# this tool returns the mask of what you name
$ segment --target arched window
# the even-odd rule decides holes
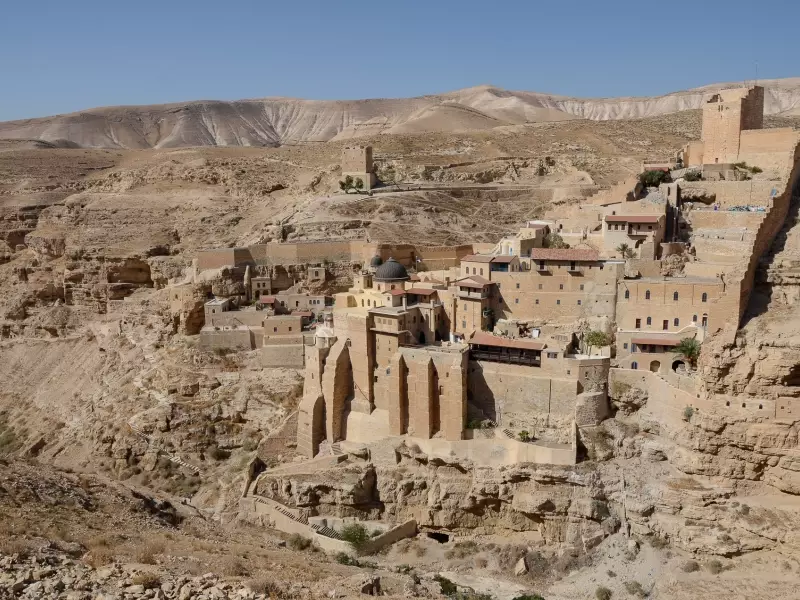
[[[692,320],[693,323],[696,323],[698,319],[697,315],[695,315],[697,314],[693,315]]]
[[[704,292],[702,295],[701,300],[703,303],[707,302],[708,297],[707,293]]]
[[[650,298],[650,290],[646,290],[645,297],[646,300],[649,300]]]
[[[674,321],[674,326],[677,327],[679,326],[679,318],[675,318]]]
[[[648,316],[646,320],[646,323],[648,326],[652,324],[652,320],[651,317]]]
[[[673,294],[673,301],[678,301],[679,297],[679,295],[678,291],[675,291]]]
[[[634,362],[631,363],[631,369],[635,369],[634,370],[638,369],[638,363],[634,361]]]
[[[624,295],[624,297],[626,300],[630,298],[630,292],[629,290],[625,290]]]

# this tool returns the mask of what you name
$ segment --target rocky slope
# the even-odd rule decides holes
[[[320,101],[289,98],[272,98],[232,101],[201,101],[162,105],[96,108],[76,113],[0,123],[0,138],[33,139],[85,147],[120,148],[170,148],[196,146],[268,146],[289,145],[390,133],[448,132],[481,130],[523,123],[557,121],[579,118],[597,120],[640,118],[699,108],[704,94],[719,88],[737,86],[739,82],[713,85],[656,97],[583,99],[531,92],[515,92],[488,86],[481,86],[443,94],[403,99],[376,99],[349,101]],[[767,88],[765,110],[767,114],[795,114],[800,106],[800,78],[760,81]]]

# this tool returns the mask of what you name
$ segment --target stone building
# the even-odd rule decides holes
[[[373,158],[373,150],[371,146],[348,146],[343,149],[341,161],[342,179],[349,176],[355,180],[360,178],[364,185],[363,189],[367,191],[371,190],[375,185],[377,181],[374,171]]]

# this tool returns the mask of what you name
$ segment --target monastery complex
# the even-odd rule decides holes
[[[763,129],[763,87],[724,90],[708,97],[703,109],[702,140],[688,144],[669,163],[644,163],[641,177],[631,177],[579,204],[554,205],[543,217],[522,223],[518,232],[494,243],[446,247],[352,241],[277,243],[203,251],[197,258],[191,283],[171,288],[172,311],[181,327],[196,322],[204,348],[260,351],[264,366],[304,369],[304,390],[298,416],[297,450],[308,459],[345,452],[377,451],[386,440],[406,438],[431,456],[469,458],[477,464],[500,465],[528,462],[575,465],[580,432],[610,416],[609,391],[615,385],[647,392],[658,419],[680,419],[684,411],[736,411],[773,420],[800,410],[799,399],[777,395],[741,404],[704,388],[693,358],[678,348],[691,339],[701,346],[716,335],[732,342],[746,311],[758,263],[786,219],[796,173],[800,133],[792,129]],[[341,173],[362,180],[366,192],[377,190],[370,147],[345,148]],[[198,284],[224,270],[231,284],[202,292],[202,316],[192,310],[198,299]]]

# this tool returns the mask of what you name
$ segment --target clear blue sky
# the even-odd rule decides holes
[[[440,92],[487,83],[505,88],[584,96],[654,95],[710,83],[753,78],[756,60],[761,78],[800,76],[800,0],[693,0],[674,3],[621,0],[393,0],[270,0],[244,1],[172,0],[125,2],[112,0],[5,0],[0,13],[0,120],[34,117],[106,105],[159,103],[201,99],[237,99],[277,95],[324,99],[409,96]]]

